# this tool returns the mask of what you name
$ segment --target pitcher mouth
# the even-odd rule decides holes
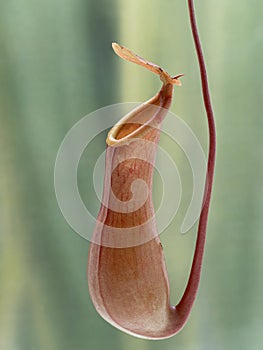
[[[149,132],[154,129],[160,129],[161,123],[168,111],[172,98],[173,84],[163,84],[161,90],[152,98],[134,109],[122,118],[112,128],[109,132],[106,141],[107,145],[112,147],[116,147],[127,144],[133,141],[137,138],[143,138]]]
[[[172,97],[173,85],[181,86],[181,81],[178,79],[184,75],[180,74],[176,76],[171,76],[159,66],[137,55],[128,49],[114,42],[112,46],[116,54],[127,61],[137,64],[145,68],[158,75],[163,84],[162,88],[157,95],[142,105],[136,108],[118,122],[109,132],[106,140],[107,146],[116,147],[127,144],[137,138],[141,138],[153,128],[158,128],[161,122],[170,106]]]
[[[106,141],[107,145],[113,147],[117,147],[122,145],[127,144],[137,138],[143,137],[150,129],[159,127],[154,120],[156,118],[156,114],[160,111],[160,107],[153,105],[147,105],[146,103],[143,109],[136,108],[132,111],[122,118],[112,128],[109,132]]]

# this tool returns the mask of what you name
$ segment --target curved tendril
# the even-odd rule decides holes
[[[177,307],[178,311],[182,311],[186,318],[191,310],[193,302],[195,298],[199,284],[205,244],[207,224],[212,190],[215,164],[216,146],[216,134],[214,116],[210,95],[207,75],[205,62],[198,32],[193,1],[194,0],[188,0],[188,4],[191,28],[197,54],[200,72],[202,87],[203,99],[208,121],[209,135],[209,147],[207,168],[202,210],[200,215],[197,236],[195,251],[191,270],[186,289]]]

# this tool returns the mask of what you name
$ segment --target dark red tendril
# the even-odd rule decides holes
[[[214,174],[216,149],[216,134],[214,118],[208,83],[206,68],[196,22],[193,0],[188,0],[188,4],[191,28],[199,65],[202,88],[203,100],[207,116],[209,135],[209,147],[207,168],[205,185],[205,189],[203,197],[203,205],[199,220],[196,244],[195,249],[192,266],[189,277],[186,289],[177,307],[178,310],[184,317],[186,319],[192,307],[197,291],[200,279],[206,236],[207,223],[211,197]]]

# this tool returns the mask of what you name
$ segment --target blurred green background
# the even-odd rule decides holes
[[[96,0],[0,0],[0,167],[0,240],[0,348],[4,350],[58,349],[71,350],[97,349],[180,350],[217,349],[262,349],[263,315],[262,247],[263,243],[263,159],[262,155],[263,107],[262,71],[263,53],[263,2],[258,0],[230,1],[224,0],[196,1],[197,16],[208,68],[218,134],[218,147],[215,186],[209,222],[207,244],[201,284],[196,302],[188,323],[182,332],[170,339],[156,342],[137,339],[116,330],[97,315],[90,301],[85,274],[88,248],[88,242],[73,232],[64,219],[57,205],[53,184],[54,164],[58,148],[67,131],[83,116],[101,107],[118,102],[143,101],[152,96],[160,86],[159,80],[149,72],[120,60],[111,49],[111,41],[117,41],[164,67],[172,74],[185,73],[182,88],[176,88],[172,111],[183,118],[192,128],[204,147],[207,148],[207,129],[201,94],[197,63],[190,31],[186,1],[172,0]],[[172,289],[172,302],[176,304],[183,290],[190,265],[196,230],[196,226],[186,235],[179,234],[178,227],[183,211],[162,236]],[[94,191],[85,192],[94,161],[92,154],[82,160],[79,183],[86,201],[96,211]],[[103,152],[105,144],[102,136],[96,146]]]

